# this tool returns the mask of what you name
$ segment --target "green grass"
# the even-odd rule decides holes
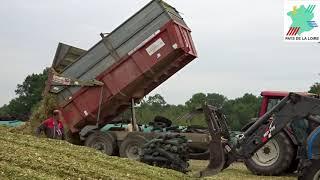
[[[192,172],[188,175],[183,174],[175,171],[146,165],[136,161],[115,157],[111,157],[86,147],[76,146],[63,141],[59,141],[42,138],[37,138],[33,136],[19,133],[8,128],[0,127],[0,179],[78,179],[165,179],[193,179],[190,175],[206,167],[208,161],[191,161],[191,166]],[[271,180],[283,179],[287,180],[296,179],[293,177],[265,177],[252,175],[243,165],[238,163],[233,165],[216,176],[205,179],[214,179],[239,180],[244,179],[249,180],[253,179],[266,180]]]

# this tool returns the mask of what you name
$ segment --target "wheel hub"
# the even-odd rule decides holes
[[[103,143],[97,143],[93,145],[93,148],[99,150],[99,151],[103,151],[104,149],[105,148]]]
[[[139,154],[141,150],[140,149],[138,145],[133,145],[127,148],[127,157],[130,159],[139,159]]]
[[[270,148],[268,146],[264,148],[263,149],[263,153],[266,155],[270,154],[271,152]]]

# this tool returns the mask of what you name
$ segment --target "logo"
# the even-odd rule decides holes
[[[284,11],[284,40],[288,42],[320,42],[320,28],[317,26],[320,22],[320,0],[314,1],[316,0],[285,0]]]

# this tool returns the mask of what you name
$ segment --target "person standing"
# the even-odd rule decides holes
[[[63,123],[62,122],[63,118],[62,117],[61,111],[57,110],[54,110],[53,112],[53,116],[48,119],[47,119],[41,123],[39,127],[37,127],[36,131],[36,135],[39,136],[43,131],[47,138],[64,140],[65,139]]]

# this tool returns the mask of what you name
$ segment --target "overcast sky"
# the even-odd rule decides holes
[[[320,44],[310,43],[289,43],[283,42],[283,0],[258,1],[250,0],[233,0],[224,1],[200,0],[196,1],[186,0],[168,0],[168,2],[180,11],[191,29],[199,57],[151,93],[161,93],[169,103],[183,103],[195,93],[200,92],[215,92],[223,94],[230,98],[240,97],[247,92],[257,95],[262,90],[306,91],[314,82],[319,81],[320,63]],[[110,32],[149,1],[146,0],[13,0],[1,0],[0,13],[0,80],[1,84],[0,93],[0,105],[7,103],[15,96],[14,91],[18,83],[22,83],[24,79],[28,74],[41,72],[44,68],[50,66],[59,41],[85,49],[91,48],[100,38],[99,32]]]

